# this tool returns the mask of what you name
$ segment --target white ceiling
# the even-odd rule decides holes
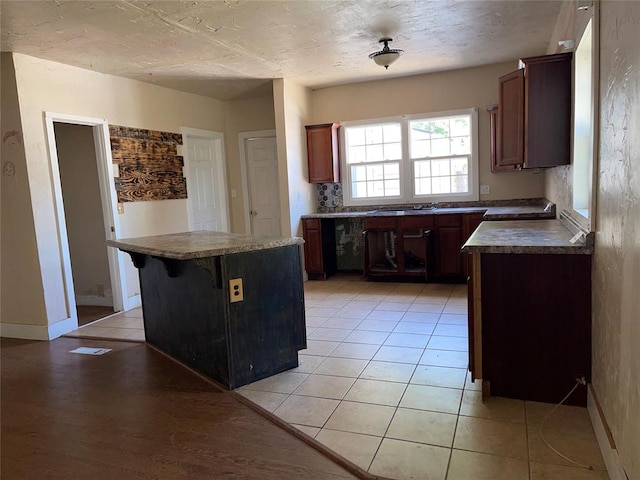
[[[500,62],[545,53],[561,6],[561,1],[515,0],[504,1],[490,0],[359,0],[343,1],[321,0],[251,0],[167,1],[132,0],[112,1],[15,1],[1,0],[1,49],[106,73],[135,79],[223,100],[260,96],[271,93],[271,78],[287,78],[314,89],[333,85],[453,69]],[[368,58],[368,54],[381,48],[377,41],[386,35],[394,38],[389,47],[404,49],[405,54],[386,71]]]

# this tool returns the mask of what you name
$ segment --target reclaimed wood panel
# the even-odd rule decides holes
[[[114,125],[109,125],[113,164],[119,165],[119,177],[115,179],[115,185],[118,198],[118,202],[130,202],[187,198],[186,180],[183,175],[182,168],[184,164],[184,158],[178,155],[177,145],[182,145],[182,136],[176,133],[139,129]]]

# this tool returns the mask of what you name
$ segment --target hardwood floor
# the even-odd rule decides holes
[[[222,391],[166,357],[141,343],[64,338],[43,342],[8,339],[1,340],[1,472],[4,480],[55,479],[205,479],[232,478],[255,479],[343,479],[356,477],[302,441],[239,402],[232,393]],[[68,352],[80,346],[111,348],[111,352],[101,356],[79,355]]]
[[[106,317],[115,313],[113,307],[97,306],[88,306],[78,305],[76,306],[78,321],[78,325],[81,326],[85,325],[99,319]]]

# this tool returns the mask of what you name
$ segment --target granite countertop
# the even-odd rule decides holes
[[[297,237],[289,238],[258,236],[208,231],[197,231],[191,232],[115,240],[108,240],[107,245],[118,248],[123,251],[181,260],[210,257],[236,253],[260,250],[292,245],[302,244],[303,240]]]
[[[547,218],[552,219],[556,217],[555,206],[549,202],[545,204],[525,205],[476,206],[453,206],[418,209],[412,209],[411,207],[394,209],[384,207],[379,209],[367,211],[345,211],[307,214],[302,216],[302,218],[324,218],[328,219],[335,218],[363,218],[375,216],[406,216],[452,214],[479,213],[484,212],[484,220],[499,220],[524,218],[528,219],[537,218],[543,219]]]
[[[462,248],[462,252],[483,253],[497,253],[508,254],[512,253],[525,254],[591,254],[593,250],[591,237],[582,236],[574,243],[570,242],[574,234],[559,220],[517,220],[513,221],[487,222],[481,223]]]

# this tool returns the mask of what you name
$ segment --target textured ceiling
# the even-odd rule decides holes
[[[545,53],[561,5],[561,1],[431,0],[366,0],[344,1],[316,0],[247,1],[242,0],[184,1],[13,1],[1,0],[1,50],[15,52],[97,71],[149,82],[222,100],[259,96],[271,92],[271,78],[287,78],[311,88],[453,69],[500,62]],[[368,54],[379,49],[378,39],[386,36],[393,37],[391,47],[405,50],[405,54],[386,71],[368,59]]]

